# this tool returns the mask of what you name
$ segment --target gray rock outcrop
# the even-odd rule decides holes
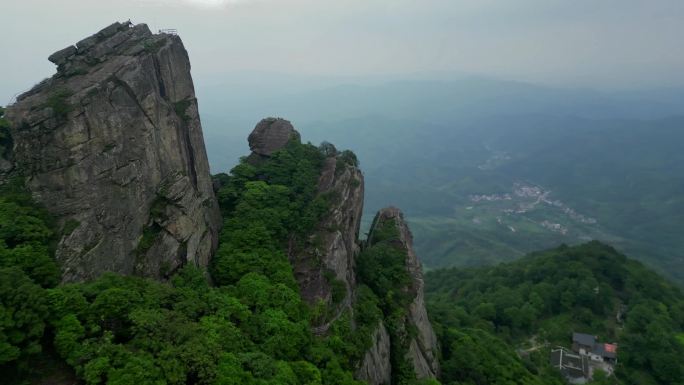
[[[356,260],[362,250],[359,235],[364,196],[364,178],[355,155],[349,151],[338,152],[332,144],[324,143],[318,149],[325,155],[318,180],[317,193],[319,197],[325,197],[329,208],[305,239],[293,235],[288,242],[288,256],[303,299],[317,309],[317,318],[313,320],[312,330],[315,335],[322,336],[327,335],[331,326],[340,319],[346,320],[352,330],[362,326],[368,334],[370,348],[356,362],[354,377],[373,385],[389,384],[395,381],[394,375],[403,376],[407,373],[393,373],[393,363],[409,362],[417,379],[429,379],[439,377],[438,342],[429,321],[424,301],[424,285],[421,265],[414,251],[412,235],[400,211],[392,207],[381,210],[377,215],[369,236],[372,243],[374,231],[390,222],[397,228],[397,235],[386,240],[406,258],[403,262],[408,278],[406,285],[400,284],[397,289],[407,293],[406,300],[401,304],[399,322],[391,318],[391,330],[387,328],[388,320],[381,316],[376,325],[358,325],[355,316],[358,291]],[[300,142],[300,135],[288,120],[268,118],[258,123],[248,139],[252,153],[247,159],[254,164],[259,164],[292,141]]]
[[[351,311],[356,283],[355,258],[360,251],[359,234],[364,198],[364,180],[363,175],[357,165],[356,157],[349,151],[339,152],[331,145],[326,143],[325,156],[318,181],[317,195],[326,197],[329,206],[326,212],[305,240],[291,238],[288,247],[288,256],[300,288],[300,292],[304,300],[314,306],[322,301],[333,311],[314,328],[314,334],[325,335],[330,325],[347,311]],[[293,141],[300,142],[300,135],[288,120],[276,118],[267,118],[259,122],[248,138],[249,145],[252,152],[248,158],[249,162],[260,162]]]
[[[255,154],[263,156],[269,156],[274,152],[284,147],[291,140],[300,141],[300,136],[289,121],[278,118],[266,118],[259,122],[248,138],[250,150]]]
[[[296,255],[291,256],[296,276],[299,282],[302,296],[308,302],[312,304],[321,299],[327,303],[338,307],[337,312],[339,314],[351,305],[353,293],[356,285],[355,258],[360,250],[358,238],[363,207],[364,191],[364,177],[356,164],[343,161],[338,154],[331,154],[325,160],[319,180],[318,194],[329,196],[330,207],[311,235],[308,246],[301,250],[296,250]],[[333,292],[334,281],[344,285],[344,298],[338,298],[338,303],[334,303]]]
[[[22,175],[35,198],[57,217],[63,231],[55,255],[62,266],[64,282],[92,279],[107,271],[163,278],[185,263],[206,266],[216,246],[221,219],[212,186],[187,52],[178,36],[164,34],[154,35],[145,24],[115,23],[95,34],[50,56],[49,60],[58,65],[57,73],[17,98],[16,103],[8,108],[6,116],[10,122],[13,148],[8,157],[14,167],[12,173]]]
[[[377,385],[390,384],[392,379],[391,354],[390,337],[382,321],[381,321],[378,326],[372,337],[372,346],[366,353],[359,368],[355,373],[355,377],[372,385]]]
[[[373,240],[373,233],[377,228],[381,228],[385,222],[392,221],[397,227],[399,237],[397,246],[406,252],[405,266],[412,282],[404,289],[413,298],[407,310],[403,323],[403,331],[398,331],[401,335],[397,338],[408,338],[408,341],[402,341],[408,348],[406,357],[412,365],[418,379],[435,378],[439,376],[440,370],[438,359],[439,346],[438,341],[428,318],[424,300],[424,285],[422,268],[413,248],[413,238],[401,211],[393,206],[379,211],[376,216],[369,234],[369,239]],[[407,330],[414,330],[418,333],[408,333]]]

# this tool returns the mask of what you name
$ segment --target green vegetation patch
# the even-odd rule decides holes
[[[504,385],[512,384],[529,385],[561,385],[565,383],[558,374],[549,371],[548,375],[540,376],[530,371],[523,360],[502,340],[480,329],[453,329],[447,331],[444,341],[450,344],[444,348],[449,352],[449,358],[442,363],[443,378],[448,380],[447,384],[481,384]]]
[[[160,49],[166,45],[166,41],[164,38],[160,38],[156,39],[152,38],[152,39],[145,40],[143,43],[143,47],[145,51],[145,52],[153,54],[157,53]]]
[[[292,240],[304,245],[308,235],[329,207],[324,197],[317,195],[317,184],[324,157],[317,147],[292,141],[283,149],[274,153],[270,158],[256,165],[251,164],[245,159],[231,171],[231,175],[219,176],[223,186],[217,193],[219,203],[225,219],[219,248],[212,265],[212,276],[219,284],[232,284],[248,272],[259,272],[293,288],[297,287],[287,256],[287,247]]]
[[[181,119],[184,123],[188,123],[191,119],[189,115],[187,115],[187,109],[191,106],[192,102],[190,99],[185,99],[178,102],[174,103],[174,110],[177,116],[181,118]]]
[[[333,271],[328,271],[324,272],[324,277],[330,286],[331,288],[332,303],[335,305],[340,304],[347,294],[347,289],[345,284],[342,280],[337,279]]]
[[[80,226],[80,222],[78,220],[72,219],[68,219],[65,223],[62,230],[62,235],[66,237],[70,235],[74,230]]]
[[[395,220],[385,220],[380,223],[377,223],[377,218],[372,225],[372,232],[371,237],[368,242],[372,245],[387,241],[399,240],[399,229]]]
[[[317,184],[326,154],[312,145],[291,141],[286,147],[276,152],[268,159],[250,163],[245,158],[228,174],[214,176],[221,186],[217,194],[224,221],[219,248],[212,261],[211,274],[214,282],[231,293],[239,292],[247,296],[240,300],[257,313],[270,318],[260,321],[253,320],[248,327],[259,355],[253,355],[247,370],[253,373],[276,373],[278,367],[286,368],[296,376],[273,383],[340,384],[357,384],[352,375],[359,357],[363,354],[361,346],[370,342],[370,338],[358,337],[361,333],[370,334],[364,326],[351,331],[349,314],[341,316],[334,324],[325,338],[313,338],[308,327],[327,317],[330,309],[323,303],[310,307],[303,302],[288,257],[288,250],[291,244],[307,244],[310,235],[330,207],[329,198],[318,194]],[[334,274],[326,274],[333,289],[333,302],[341,302],[346,294],[344,283],[335,279]],[[274,366],[274,357],[287,361]],[[364,312],[354,312],[358,317]],[[233,362],[239,362],[239,355]]]
[[[676,338],[677,338],[677,339],[683,347],[684,345],[684,333],[679,333],[681,334],[678,334]]]
[[[8,155],[9,151],[11,151],[13,146],[12,136],[11,135],[9,122],[4,118],[5,112],[5,108],[0,107],[0,156],[5,157]]]
[[[455,335],[466,328],[477,329],[479,338],[500,340],[495,344],[529,348],[533,344],[541,352],[553,346],[570,346],[573,331],[598,335],[602,342],[618,342],[618,365],[611,383],[630,384],[674,384],[684,377],[684,364],[680,357],[684,354],[684,346],[680,343],[684,325],[684,297],[680,289],[646,268],[641,263],[628,259],[614,249],[597,241],[574,247],[564,246],[544,252],[533,253],[515,262],[477,269],[452,269],[431,271],[426,276],[426,292],[429,314],[442,344],[445,383],[459,378],[464,369],[466,352],[458,348],[466,337]],[[539,359],[524,361],[527,368],[549,384],[555,374],[549,368],[548,355]],[[491,356],[491,361],[483,365],[483,370],[497,372],[503,360],[485,352],[481,352],[482,357]],[[617,320],[617,312],[622,313],[621,322]]]
[[[23,180],[19,178],[8,180],[0,189],[0,315],[0,369],[4,381],[11,382],[31,370],[31,362],[42,350],[41,342],[47,326],[46,320],[49,314],[49,309],[45,293],[48,288],[56,287],[60,280],[60,271],[53,258],[55,238],[54,221],[50,218],[45,209],[34,203],[29,193],[25,190]]]
[[[150,218],[153,220],[163,220],[167,219],[167,215],[166,210],[168,206],[174,204],[169,201],[167,197],[161,195],[157,195],[155,199],[152,203],[150,209]]]
[[[342,172],[349,166],[354,167],[358,167],[359,163],[358,159],[354,153],[350,150],[345,150],[340,153],[335,152],[336,156],[336,175]]]
[[[377,305],[383,314],[384,322],[390,335],[390,342],[392,373],[392,378],[399,383],[408,383],[415,378],[414,368],[406,358],[411,338],[415,335],[415,330],[408,330],[405,321],[409,305],[416,294],[410,290],[412,281],[406,267],[407,250],[402,246],[398,226],[394,219],[380,219],[376,217],[373,223],[371,237],[366,248],[362,251],[357,260],[357,274],[359,282],[369,287],[377,299]]]
[[[136,255],[140,256],[145,255],[150,248],[154,245],[154,243],[161,232],[161,228],[158,224],[154,223],[153,224],[144,228],[136,249]]]
[[[64,119],[67,117],[68,113],[72,111],[74,107],[68,102],[68,98],[74,94],[71,90],[64,88],[59,88],[52,92],[48,97],[45,106],[51,108],[56,118],[60,119]]]

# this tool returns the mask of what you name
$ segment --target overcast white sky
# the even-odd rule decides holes
[[[678,86],[684,84],[684,0],[303,0],[3,0],[0,22],[2,57],[0,63],[0,104],[54,72],[54,66],[45,59],[53,52],[77,41],[118,20],[148,23],[152,29],[177,28],[190,54],[195,79],[217,79],[238,71],[263,71],[318,76],[372,76],[382,74],[464,72],[532,82],[576,87],[619,88]]]

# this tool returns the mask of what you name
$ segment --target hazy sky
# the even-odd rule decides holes
[[[220,80],[224,75],[246,70],[321,76],[372,76],[381,74],[440,73],[451,72],[481,74],[509,79],[568,86],[624,88],[684,85],[684,0],[303,0],[7,0],[3,0],[0,22],[3,55],[0,63],[0,104],[6,103],[12,96],[53,73],[55,67],[45,59],[53,52],[77,41],[118,20],[148,23],[151,29],[177,28],[190,54],[195,79]]]

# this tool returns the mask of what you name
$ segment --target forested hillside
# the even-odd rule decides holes
[[[557,375],[548,363],[549,349],[558,345],[570,347],[572,332],[581,332],[599,336],[602,341],[617,343],[619,348],[616,375],[621,384],[647,385],[681,384],[684,378],[684,364],[681,357],[684,352],[684,297],[680,289],[637,262],[598,242],[591,242],[580,246],[570,247],[565,246],[542,252],[533,253],[515,262],[477,269],[449,269],[430,272],[426,277],[429,311],[441,340],[443,352],[444,384],[506,383],[504,377],[514,381],[522,375],[534,375],[544,383],[552,383]],[[514,349],[528,358],[520,362]],[[614,383],[616,379],[605,379],[606,383]],[[473,379],[488,378],[482,382]]]
[[[325,206],[324,202],[312,198],[323,155],[313,146],[294,143],[272,161],[256,167],[245,163],[238,166],[220,193],[222,208],[228,215],[221,237],[221,246],[212,266],[212,286],[204,272],[190,265],[174,274],[168,283],[110,274],[88,283],[59,285],[59,270],[51,256],[55,231],[43,210],[33,204],[20,182],[6,187],[2,194],[0,226],[2,233],[2,327],[0,331],[2,373],[5,380],[20,382],[24,379],[78,378],[88,384],[352,384],[351,361],[340,350],[334,338],[314,338],[309,329],[312,311],[301,299],[284,250],[284,238],[288,233],[300,234],[310,228]]]
[[[0,374],[9,384],[40,383],[46,380],[67,383],[130,385],[149,384],[361,384],[353,375],[367,350],[374,344],[372,334],[384,317],[392,339],[392,384],[437,383],[431,380],[417,381],[412,364],[407,360],[408,343],[414,336],[407,331],[407,308],[412,297],[404,287],[412,282],[405,268],[406,250],[390,245],[398,237],[389,224],[378,230],[373,242],[378,243],[359,256],[359,287],[355,289],[353,308],[330,320],[344,295],[332,277],[333,294],[332,303],[307,304],[302,298],[288,253],[289,244],[308,241],[315,225],[328,210],[335,196],[317,193],[318,178],[331,145],[320,148],[294,140],[268,157],[246,157],[228,174],[215,176],[224,222],[218,250],[208,272],[189,264],[176,271],[165,271],[166,282],[109,273],[92,282],[60,284],[60,271],[54,259],[55,240],[74,229],[68,224],[59,229],[45,210],[35,203],[25,189],[22,177],[5,184],[0,192]],[[138,245],[143,250],[158,233],[146,230]],[[326,320],[333,323],[324,334],[314,335],[313,328]],[[338,166],[353,161],[353,154],[342,151]],[[153,210],[152,216],[164,216],[163,210]]]

